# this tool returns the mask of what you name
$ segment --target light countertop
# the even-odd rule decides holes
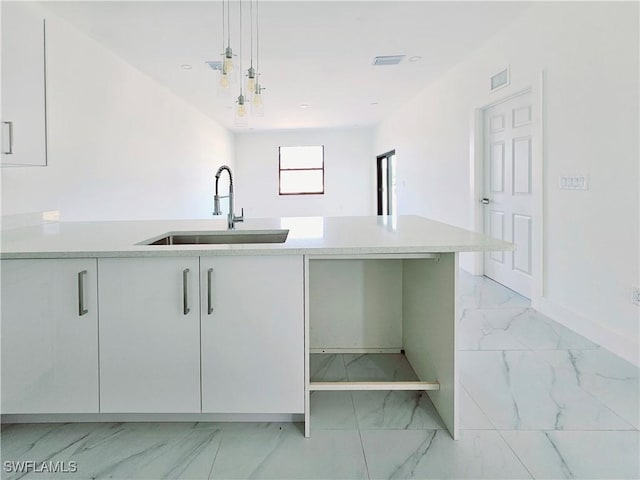
[[[236,231],[290,229],[286,243],[277,244],[203,245],[138,245],[143,241],[155,238],[169,232],[187,233],[226,230],[226,219],[81,222],[56,222],[4,231],[1,235],[0,259],[27,258],[64,258],[221,255],[323,254],[340,255],[431,253],[513,250],[515,245],[466,230],[417,216],[382,217],[363,216],[359,217],[294,217],[267,219],[248,219],[236,225]]]

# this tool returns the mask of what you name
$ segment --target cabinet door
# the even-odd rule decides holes
[[[2,91],[2,149],[1,159],[3,165],[46,165],[45,45],[45,27],[44,18],[36,12],[28,2],[1,2],[2,26],[2,77],[1,81]]]
[[[243,257],[201,257],[201,286],[202,398],[203,412],[245,413],[302,413],[304,409],[304,329],[303,264],[302,256],[247,256]]]
[[[100,360],[100,412],[146,412],[151,413],[200,412],[199,291],[198,286],[199,258],[155,258],[125,258],[99,259],[99,296],[100,318],[99,330]]]
[[[66,259],[62,260],[2,260],[1,266],[2,408],[2,413],[98,413],[98,393],[97,280],[95,259]]]

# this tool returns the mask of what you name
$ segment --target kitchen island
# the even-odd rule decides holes
[[[313,390],[426,390],[452,436],[457,438],[456,291],[459,252],[513,250],[513,245],[417,216],[392,217],[311,217],[249,220],[236,226],[238,232],[290,230],[284,243],[206,244],[178,245],[146,244],[173,234],[200,234],[227,229],[223,220],[52,223],[2,232],[2,421],[113,420],[179,419],[270,419],[269,415],[304,416],[306,437],[311,434],[309,395]],[[420,380],[413,382],[311,382],[309,376],[310,353],[403,352]],[[26,337],[42,340],[37,344],[23,341]]]

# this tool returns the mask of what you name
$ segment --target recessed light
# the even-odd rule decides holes
[[[307,104],[299,104],[299,108],[304,109],[308,108],[310,106]]]
[[[181,68],[185,70],[189,70],[192,69],[192,65],[188,64],[185,64],[181,65]]]
[[[409,58],[410,63],[411,62],[415,62],[420,60],[423,58],[420,56],[413,56]]]

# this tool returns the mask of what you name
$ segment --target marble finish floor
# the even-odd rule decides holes
[[[1,435],[2,479],[84,478],[147,479],[171,478],[182,479],[325,479],[458,478],[481,479],[640,479],[639,369],[531,309],[527,300],[484,277],[473,277],[461,271],[459,292],[460,440],[453,442],[426,394],[418,392],[315,392],[311,395],[312,439],[303,439],[303,425],[287,423],[133,423],[33,424],[3,425]],[[416,376],[402,355],[313,355],[311,369],[313,380],[411,380]],[[74,464],[76,472],[9,473],[6,462],[28,461],[67,469]]]

